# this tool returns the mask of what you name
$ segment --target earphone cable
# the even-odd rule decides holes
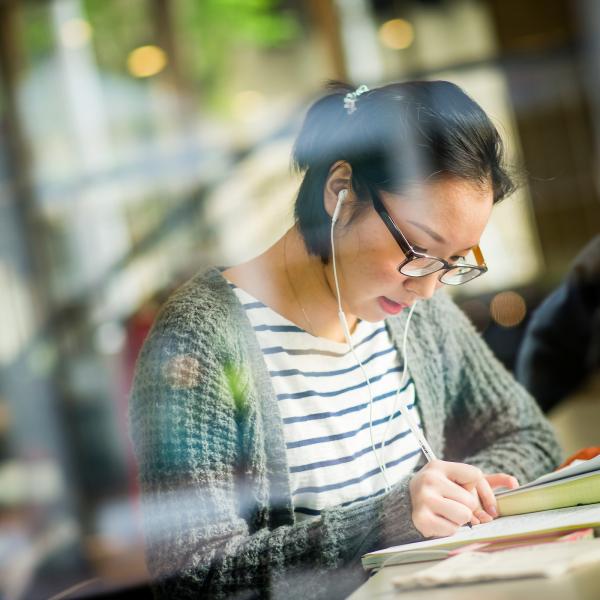
[[[394,396],[394,401],[390,415],[387,420],[381,444],[381,451],[383,458],[383,467],[387,475],[387,470],[385,464],[385,447],[387,440],[388,429],[391,421],[395,413],[396,407],[400,394],[403,389],[408,373],[408,367],[407,340],[410,323],[417,301],[415,301],[411,307],[406,323],[403,336],[402,348],[403,366],[403,371],[400,383]],[[404,416],[407,423],[411,429],[410,424],[403,409],[407,408],[402,399],[400,402],[400,413]]]
[[[391,487],[388,480],[385,465],[382,464],[381,459],[376,450],[373,434],[373,396],[370,379],[362,362],[359,358],[352,342],[345,315],[342,308],[341,300],[341,296],[337,274],[337,269],[335,253],[334,228],[343,198],[339,198],[331,223],[330,236],[332,255],[333,270],[338,306],[338,316],[351,352],[358,364],[366,381],[369,394],[369,427],[371,447],[384,480],[386,492],[390,491]]]

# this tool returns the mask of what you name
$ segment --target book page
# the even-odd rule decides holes
[[[533,481],[521,486],[516,490],[500,491],[495,494],[497,497],[508,493],[537,486],[548,482],[562,480],[578,475],[600,470],[600,454],[592,459],[581,461],[577,461],[573,464],[556,471],[547,474],[540,477]]]
[[[594,480],[600,476],[600,471],[595,471],[571,476],[565,479],[545,481],[538,483],[534,486],[527,486],[521,487],[496,494],[496,497],[504,497],[513,496],[530,491],[536,491],[570,484],[571,482],[583,479],[587,479]]]
[[[590,564],[600,564],[600,540],[588,540],[572,543],[556,543],[509,550],[493,553],[468,552],[447,559],[431,567],[395,578],[393,582],[396,587],[404,589],[481,581],[499,580],[526,577],[549,577],[561,575],[574,568]]]
[[[467,543],[546,531],[563,530],[587,526],[591,527],[600,526],[600,503],[591,505],[579,506],[497,518],[489,523],[476,525],[471,529],[462,526],[454,535],[443,538],[439,538],[392,547],[379,551],[366,554],[364,558],[373,557],[386,557],[393,554],[430,548],[438,548],[458,546]]]

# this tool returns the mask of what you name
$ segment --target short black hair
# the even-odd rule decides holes
[[[514,191],[515,186],[503,163],[503,143],[497,130],[481,107],[455,84],[445,81],[413,81],[390,84],[364,92],[357,98],[354,112],[347,110],[343,103],[346,94],[355,90],[355,86],[331,80],[327,85],[328,93],[310,107],[295,143],[292,155],[292,166],[304,175],[295,203],[295,219],[309,253],[319,256],[327,264],[330,255],[329,236],[331,220],[323,205],[323,192],[330,168],[336,161],[346,161],[352,167],[352,187],[361,202],[367,204],[371,193],[381,190],[400,194],[412,184],[450,176],[492,185],[494,203],[499,201]]]

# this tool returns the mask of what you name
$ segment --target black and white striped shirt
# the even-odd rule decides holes
[[[286,319],[242,289],[230,284],[245,309],[256,334],[267,365],[278,400],[283,422],[295,514],[299,519],[317,517],[323,508],[350,504],[384,493],[385,482],[373,451],[369,422],[370,396],[364,376],[347,344],[313,336]],[[370,378],[373,397],[372,410],[372,426],[373,442],[381,463],[385,464],[388,481],[391,485],[413,470],[419,458],[419,446],[399,410],[399,402],[404,400],[419,427],[420,420],[416,405],[414,382],[408,376],[396,404],[393,417],[388,423],[402,375],[402,365],[384,324],[360,321],[351,337],[356,351]],[[384,454],[380,449],[386,428]]]

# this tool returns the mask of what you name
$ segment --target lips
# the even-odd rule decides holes
[[[384,296],[380,296],[378,299],[378,302],[381,308],[387,313],[391,315],[397,314],[404,309],[408,307],[408,305],[404,303],[399,303],[392,300]]]

